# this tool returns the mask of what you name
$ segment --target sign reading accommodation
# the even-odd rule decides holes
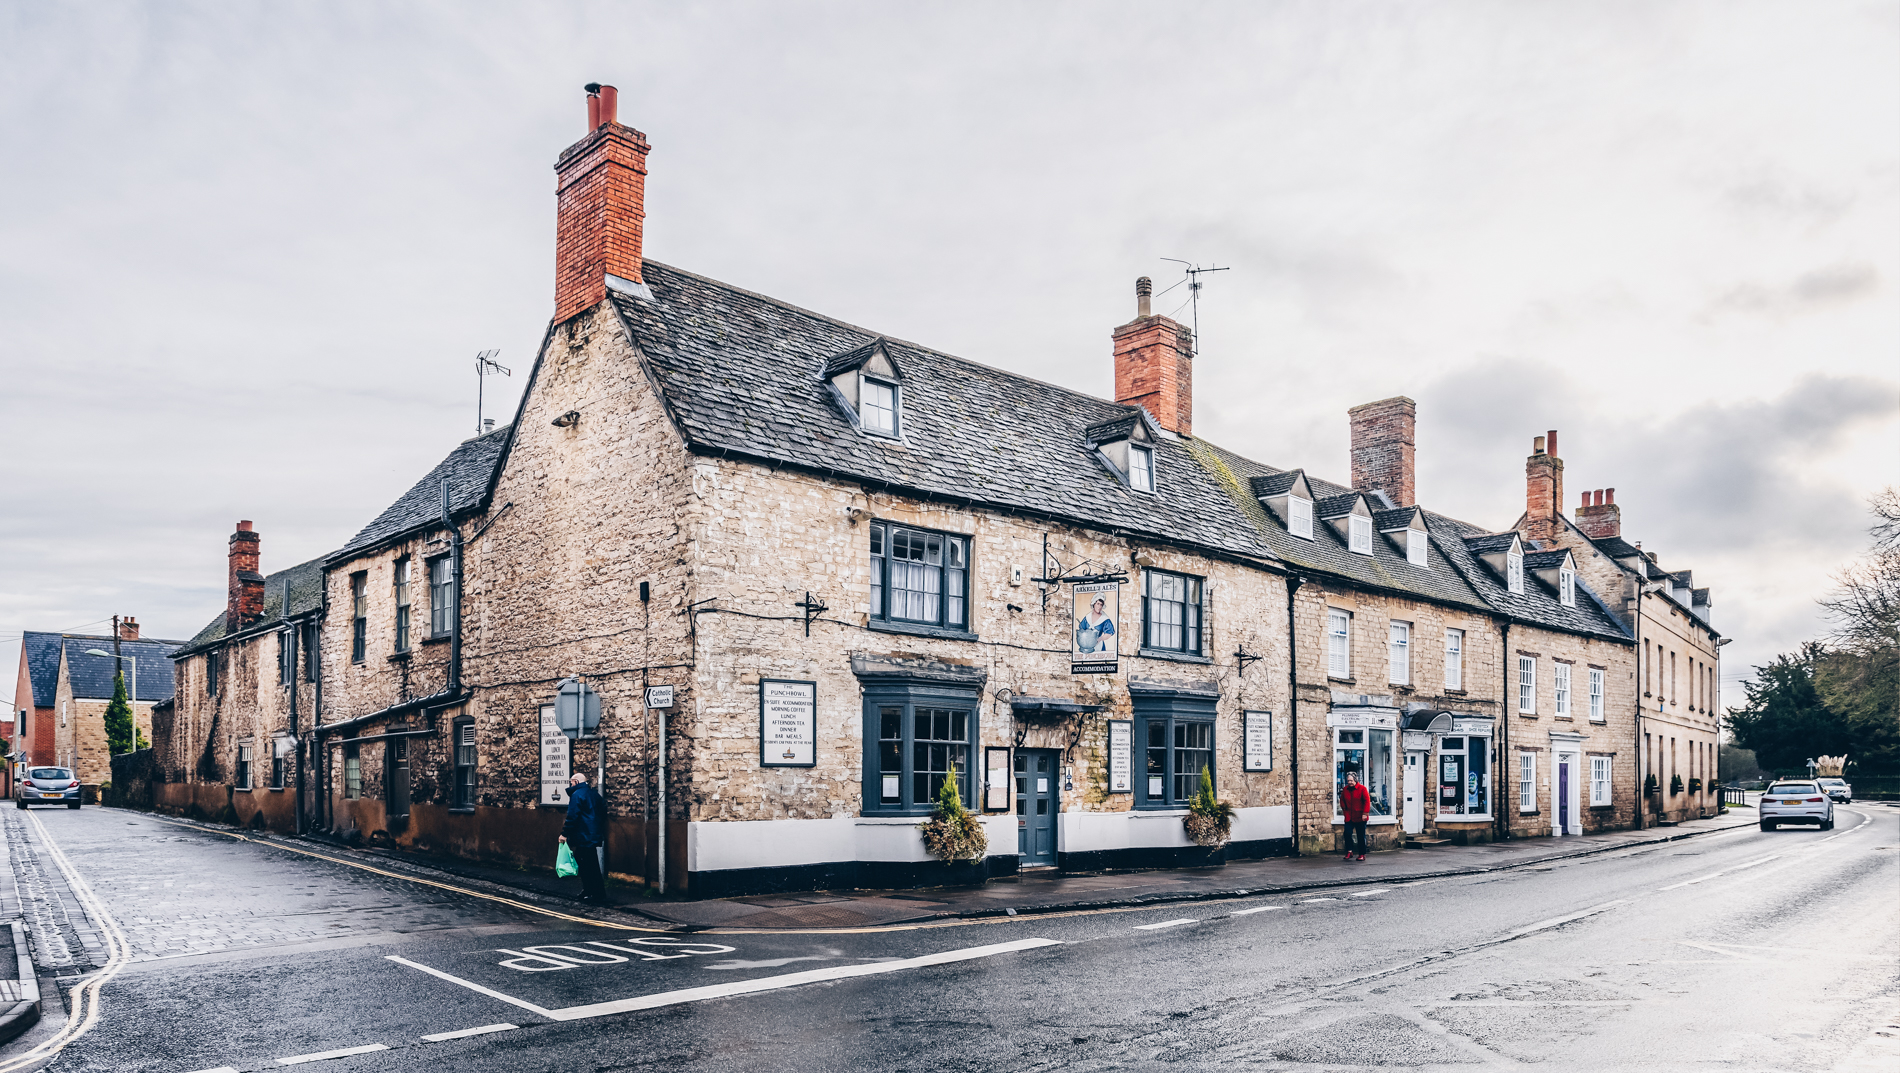
[[[569,773],[570,740],[558,725],[554,705],[547,705],[540,708],[540,804],[562,806],[567,804],[566,792]]]
[[[760,764],[764,767],[813,767],[816,763],[816,682],[805,681],[762,679],[760,683]]]
[[[1109,792],[1114,793],[1132,792],[1132,722],[1127,720],[1110,720],[1108,724],[1108,770]]]
[[[1120,625],[1119,604],[1120,583],[1077,584],[1072,588],[1071,643],[1072,674],[1117,673]]]
[[[1244,743],[1243,770],[1250,772],[1264,772],[1272,770],[1272,712],[1249,710],[1244,713]]]

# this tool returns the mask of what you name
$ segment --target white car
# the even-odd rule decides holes
[[[1816,824],[1822,831],[1834,828],[1834,802],[1816,781],[1780,781],[1772,784],[1764,791],[1759,803],[1760,830],[1769,831],[1784,823]]]
[[[70,769],[62,767],[30,767],[25,770],[16,793],[16,806],[23,810],[34,804],[65,804],[72,809],[81,808],[81,784]]]
[[[1852,803],[1852,786],[1844,780],[1836,777],[1823,777],[1816,780],[1821,788],[1834,800],[1841,803]]]

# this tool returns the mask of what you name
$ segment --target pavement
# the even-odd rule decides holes
[[[1760,832],[1744,812],[1721,825],[1631,832],[1611,843],[1455,848],[1466,868],[1404,872],[1397,862],[1450,860],[1437,850],[1379,854],[1349,871],[1341,861],[1257,862],[1295,869],[1273,873],[1278,892],[1224,897],[1180,888],[1194,873],[1071,878],[1153,882],[1172,877],[1178,891],[1199,900],[1083,909],[1071,891],[1041,902],[1071,909],[832,929],[725,929],[691,932],[625,911],[585,911],[552,896],[407,862],[105,808],[35,813],[31,822],[1,827],[16,862],[23,854],[50,865],[39,888],[23,887],[24,901],[59,901],[99,938],[66,948],[89,966],[47,995],[45,1019],[0,1055],[0,1073],[244,1073],[308,1064],[317,1073],[813,1070],[1775,1070],[1777,1073],[1900,1069],[1900,808],[1854,806],[1837,829]]]
[[[1753,808],[1665,827],[1567,837],[1373,852],[1363,861],[1344,862],[1337,854],[1242,861],[1207,868],[1086,873],[1031,871],[975,886],[910,889],[899,891],[845,890],[768,894],[715,899],[657,898],[627,887],[610,888],[610,902],[617,910],[688,930],[711,929],[782,930],[846,928],[1212,900],[1291,891],[1422,880],[1530,866],[1633,847],[1670,842],[1757,822]],[[366,850],[335,843],[330,852],[380,860],[510,888],[555,902],[574,900],[579,880],[398,850]]]

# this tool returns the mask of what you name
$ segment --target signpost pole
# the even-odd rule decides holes
[[[667,819],[666,774],[666,742],[667,708],[659,709],[657,753],[658,827],[658,861],[657,865],[658,893],[664,894],[666,890],[667,869],[666,844]]]

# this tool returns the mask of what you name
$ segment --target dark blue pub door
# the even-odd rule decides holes
[[[1053,750],[1020,750],[1015,751],[1016,811],[1018,819],[1020,866],[1054,865],[1056,861],[1056,815],[1058,811],[1058,753]]]

